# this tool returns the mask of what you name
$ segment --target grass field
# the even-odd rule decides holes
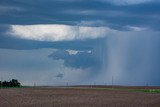
[[[159,94],[160,89],[156,87],[117,87],[91,86],[93,87],[87,86],[80,86],[82,87],[76,86],[78,87],[33,87],[25,88],[27,87],[19,88],[6,88],[0,89],[0,107],[160,107],[160,92]]]

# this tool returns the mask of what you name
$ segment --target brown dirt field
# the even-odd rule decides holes
[[[0,89],[0,107],[160,107],[160,94],[156,93],[132,92],[129,92],[125,90],[93,90],[83,89],[63,88],[38,87],[35,88],[20,88]]]

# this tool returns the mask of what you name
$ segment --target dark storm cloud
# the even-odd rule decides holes
[[[3,8],[3,11],[0,11],[0,24],[63,24],[76,25],[82,21],[95,21],[100,20],[104,22],[101,26],[108,26],[112,28],[122,30],[124,26],[130,25],[137,26],[145,26],[149,27],[153,29],[159,30],[160,17],[159,13],[160,9],[160,2],[154,1],[138,3],[133,5],[116,5],[108,0],[72,0],[66,1],[68,0],[59,0],[61,1],[55,0],[38,0],[34,2],[33,0],[1,0],[0,3],[0,8]],[[97,25],[93,25],[91,26],[95,26]]]
[[[156,30],[160,30],[160,17],[159,13],[160,9],[160,2],[153,1],[149,2],[131,5],[116,5],[108,0],[51,0],[38,0],[33,2],[33,0],[1,0],[0,3],[0,48],[17,49],[28,49],[47,48],[68,49],[83,50],[92,49],[96,43],[94,43],[98,40],[74,41],[67,41],[69,42],[64,41],[60,42],[44,42],[29,40],[20,39],[11,37],[6,33],[10,28],[9,27],[10,24],[25,24],[23,25],[30,24],[64,24],[84,26],[107,26],[114,29],[123,30],[128,30],[127,26],[135,26],[147,28]]]
[[[92,47],[84,50],[80,50],[80,48],[77,48],[73,49],[73,50],[77,52],[74,54],[69,53],[69,50],[72,50],[71,48],[65,49],[59,49],[55,52],[51,53],[53,54],[48,55],[48,57],[53,59],[54,60],[63,60],[66,67],[69,67],[79,69],[91,69],[93,73],[92,76],[94,76],[98,75],[96,74],[101,72],[102,66],[104,66],[107,58],[107,53],[106,42],[106,38],[100,38],[102,39],[90,40],[92,41],[87,41],[87,44],[85,45],[85,41],[84,43],[83,41],[81,45],[84,46],[82,45],[87,46],[86,45]],[[68,46],[67,44],[66,47]],[[76,46],[78,46],[77,44]]]
[[[64,60],[64,64],[65,66],[74,68],[79,69],[77,68],[81,69],[90,68],[94,69],[92,68],[96,69],[101,67],[100,66],[101,63],[99,59],[96,59],[96,58],[92,52],[90,53],[83,51],[85,52],[79,52],[75,54],[71,54],[71,56],[68,51],[63,50],[59,50],[49,55],[48,57],[53,59],[56,60]]]
[[[30,49],[48,48],[63,49],[72,49],[85,50],[92,49],[93,47],[93,45],[95,45],[96,40],[79,41],[70,41],[54,42],[43,42],[39,41],[27,40],[12,38],[8,38],[4,36],[1,36],[0,39],[0,48],[9,49],[15,49],[19,50]]]

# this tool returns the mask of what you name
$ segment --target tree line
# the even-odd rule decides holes
[[[13,79],[9,81],[0,81],[0,86],[3,87],[20,87],[21,86],[20,82],[17,81],[19,80]]]

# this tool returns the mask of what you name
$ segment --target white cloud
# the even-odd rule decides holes
[[[70,55],[75,55],[79,52],[80,52],[92,53],[92,51],[90,50],[85,51],[73,50],[67,49],[69,50],[65,50],[68,51]]]
[[[74,50],[69,50],[71,49],[65,51],[68,51],[70,55],[75,55],[80,51]]]
[[[126,26],[126,30],[127,29],[131,31],[145,31],[149,29],[144,27],[131,26]]]
[[[53,24],[51,25],[12,25],[10,26],[11,28],[9,32],[8,33],[13,36],[19,38],[32,40],[45,41],[63,41],[76,40],[93,39],[94,39],[106,36],[107,32],[108,33],[113,31],[115,31],[107,27],[93,27],[77,26],[63,25]]]

